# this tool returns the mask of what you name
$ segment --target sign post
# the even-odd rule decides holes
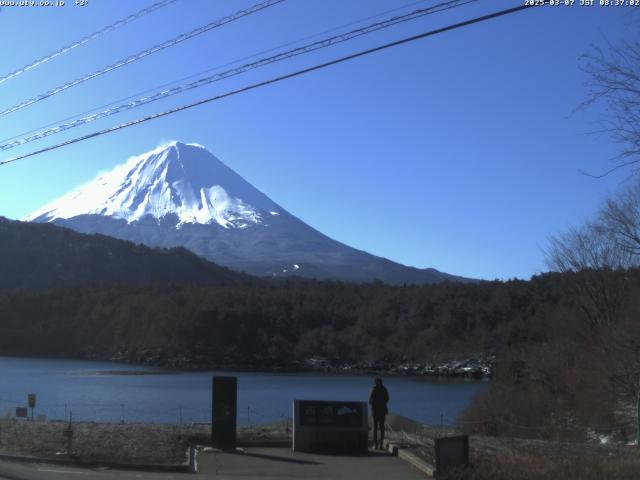
[[[34,393],[29,393],[28,396],[28,406],[31,410],[31,419],[33,422],[34,418],[34,410],[36,406],[36,394]]]
[[[435,451],[437,478],[445,480],[449,477],[450,470],[468,465],[469,461],[469,439],[467,435],[436,438],[435,443]]]
[[[212,407],[212,442],[215,447],[223,449],[235,449],[236,445],[237,402],[237,377],[231,377],[213,376]]]

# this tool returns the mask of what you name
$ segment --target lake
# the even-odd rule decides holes
[[[367,375],[345,375],[312,373],[194,372],[169,371],[158,368],[107,362],[0,357],[0,414],[14,416],[16,406],[27,407],[27,394],[34,392],[37,396],[35,415],[46,415],[47,420],[68,418],[71,411],[74,419],[109,422],[175,423],[211,422],[211,376],[216,375],[233,375],[238,377],[238,421],[240,425],[269,423],[291,417],[293,399],[344,400],[366,400],[373,376]],[[452,424],[476,394],[488,386],[488,382],[414,377],[382,377],[391,397],[389,411],[431,424]]]

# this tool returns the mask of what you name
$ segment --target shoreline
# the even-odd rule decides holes
[[[367,361],[349,362],[338,361],[319,356],[292,361],[285,363],[275,359],[265,359],[261,361],[235,361],[228,359],[216,362],[204,357],[185,354],[170,355],[165,352],[144,352],[123,350],[110,355],[106,360],[131,364],[175,369],[189,371],[205,371],[210,370],[261,373],[319,373],[392,376],[417,376],[443,378],[466,378],[479,380],[492,378],[496,359],[494,354],[482,353],[465,356],[461,355],[458,359],[440,359],[435,357],[430,361],[406,361],[395,363],[382,361],[372,362]],[[89,358],[85,356],[84,360],[93,359],[105,360],[104,358]]]
[[[218,363],[200,358],[195,358],[182,354],[173,356],[149,352],[132,352],[124,350],[113,354],[100,355],[93,353],[77,355],[48,356],[7,354],[0,352],[0,357],[8,358],[106,362],[132,366],[153,367],[167,370],[156,372],[140,372],[124,370],[115,370],[95,373],[99,375],[111,374],[132,375],[159,375],[177,372],[191,372],[214,371],[246,373],[270,373],[293,374],[306,373],[350,375],[370,375],[398,377],[408,376],[443,379],[491,380],[495,367],[495,354],[482,354],[470,356],[461,356],[454,360],[408,361],[397,364],[389,362],[337,362],[321,357],[315,357],[293,361],[285,365],[276,361],[268,360],[258,364],[254,362],[239,363],[225,362]]]

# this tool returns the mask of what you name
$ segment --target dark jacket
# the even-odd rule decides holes
[[[374,385],[371,390],[369,396],[369,402],[371,406],[372,414],[373,417],[380,417],[384,416],[388,413],[387,404],[389,400],[389,395],[387,389],[382,385]]]

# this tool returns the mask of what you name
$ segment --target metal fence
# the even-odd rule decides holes
[[[122,423],[141,423],[174,425],[193,424],[211,424],[211,405],[204,407],[177,403],[156,408],[129,403],[107,402],[96,402],[88,403],[80,401],[72,401],[61,403],[51,403],[44,401],[37,401],[35,409],[28,409],[28,415],[25,421],[60,421]],[[250,427],[267,424],[290,421],[292,411],[281,411],[265,408],[258,405],[239,405],[237,414],[239,426]],[[27,400],[21,401],[17,399],[5,398],[0,398],[0,417],[6,420],[16,418],[16,408],[27,408]]]

